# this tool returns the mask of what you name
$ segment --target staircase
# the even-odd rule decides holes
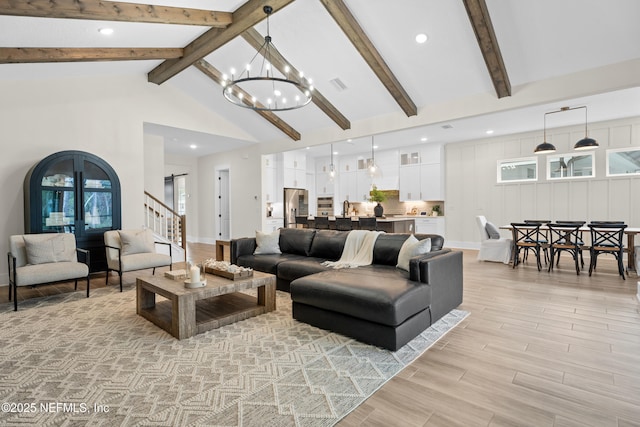
[[[181,261],[186,261],[186,215],[180,215],[165,204],[149,193],[145,191],[144,206],[145,227],[151,229],[160,241],[171,243],[174,260]]]

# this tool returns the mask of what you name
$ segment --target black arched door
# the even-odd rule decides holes
[[[120,184],[116,173],[108,163],[93,154],[80,151],[63,151],[48,156],[33,167],[28,173],[25,179],[25,233],[36,233],[70,232],[75,234],[77,247],[89,250],[91,254],[91,264],[90,268],[92,272],[106,270],[106,262],[103,235],[106,230],[121,229],[121,207]]]

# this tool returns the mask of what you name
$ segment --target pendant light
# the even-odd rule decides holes
[[[586,150],[598,148],[600,146],[595,139],[588,137],[588,131],[587,108],[586,106],[582,106],[578,107],[563,107],[559,110],[545,113],[544,118],[544,130],[543,143],[539,144],[534,151],[537,154],[551,153],[556,151],[556,147],[546,141],[546,115],[551,114],[579,109],[585,109],[585,137],[577,142],[574,146],[574,150]]]
[[[588,137],[588,133],[587,122],[588,124],[587,115],[587,109],[586,105],[581,107],[576,107],[575,109],[581,108],[585,108],[585,137],[577,142],[574,146],[574,150],[585,150],[594,149],[599,147],[599,145],[595,139]]]
[[[372,136],[371,139],[371,157],[369,161],[368,168],[368,173],[372,180],[376,178],[380,178],[382,177],[382,173],[381,169],[377,164],[375,161],[375,157],[374,150],[375,149],[374,142],[374,136]]]
[[[331,144],[330,147],[331,150],[330,155],[330,163],[328,171],[327,171],[329,182],[333,182],[336,176],[336,171],[334,163],[334,159],[333,144]]]

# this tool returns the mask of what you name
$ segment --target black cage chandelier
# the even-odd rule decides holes
[[[277,74],[271,58],[272,52],[277,52],[269,32],[269,17],[273,10],[272,6],[264,6],[263,10],[267,16],[267,32],[264,43],[239,75],[235,76],[236,71],[232,68],[230,80],[226,75],[223,75],[223,94],[226,99],[236,105],[246,108],[262,111],[282,111],[291,110],[303,107],[311,102],[313,88],[311,79],[305,78],[301,71],[298,78],[292,75],[290,66],[286,66]],[[256,60],[259,54],[263,57],[262,61]]]

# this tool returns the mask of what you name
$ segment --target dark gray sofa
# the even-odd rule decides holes
[[[324,260],[339,260],[349,231],[302,229],[280,229],[280,248],[283,254],[271,255],[253,255],[256,245],[255,238],[233,239],[230,245],[232,263],[276,275],[278,290],[291,292],[293,317],[299,321],[347,335],[364,342],[396,351],[462,302],[463,279],[462,270],[462,252],[443,248],[444,239],[440,235],[416,234],[417,239],[432,238],[432,252],[411,258],[409,272],[396,267],[399,251],[410,234],[380,234],[374,246],[372,265],[352,269],[334,269],[321,265]]]

